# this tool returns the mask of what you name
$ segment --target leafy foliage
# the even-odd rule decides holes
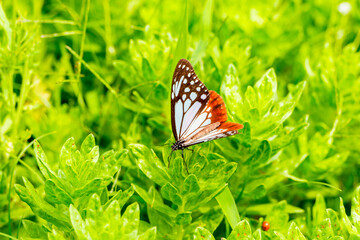
[[[360,101],[359,4],[355,1],[226,1],[98,1],[29,1],[1,1],[0,13],[0,236],[28,239],[316,239],[359,239],[359,171]],[[195,146],[182,157],[180,151],[172,152],[169,144],[173,143],[170,120],[170,82],[175,64],[182,57],[191,61],[199,77],[209,89],[216,91],[224,98],[229,120],[245,124],[239,135]],[[267,232],[260,227],[265,220],[271,225]]]
[[[224,189],[228,180],[236,168],[236,163],[226,163],[225,160],[216,155],[206,157],[195,154],[189,159],[190,163],[188,168],[189,174],[187,174],[182,158],[178,157],[172,160],[168,169],[153,152],[143,145],[138,144],[136,145],[130,145],[130,151],[132,156],[143,173],[161,187],[160,193],[153,187],[147,192],[139,186],[134,186],[135,190],[146,203],[147,205],[150,223],[159,227],[159,232],[164,238],[177,237],[172,234],[177,231],[178,236],[183,234],[182,225],[188,226],[189,230],[198,224],[207,225],[208,219],[194,219],[195,224],[191,224],[193,212],[206,204]],[[170,201],[176,210],[165,205],[162,199]],[[160,202],[154,205],[158,197]],[[220,215],[217,221],[221,221],[222,216]],[[167,223],[161,225],[159,222]]]
[[[109,151],[99,156],[99,148],[95,144],[94,135],[89,135],[81,145],[80,151],[76,149],[73,137],[67,140],[61,150],[58,175],[48,165],[46,157],[39,143],[35,142],[34,149],[39,167],[45,179],[45,198],[38,194],[38,190],[24,177],[25,186],[15,185],[16,191],[20,198],[29,205],[35,214],[48,222],[53,227],[49,228],[45,225],[40,226],[32,222],[25,220],[24,225],[30,237],[35,238],[43,238],[58,239],[74,237],[81,239],[107,238],[116,239],[122,238],[127,239],[155,239],[156,229],[152,228],[140,235],[138,231],[140,220],[140,212],[138,203],[134,203],[127,207],[124,214],[120,216],[121,209],[134,192],[131,187],[125,191],[119,191],[109,198],[106,188],[115,173],[119,168],[119,164],[124,154]]]

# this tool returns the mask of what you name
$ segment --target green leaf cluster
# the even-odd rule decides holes
[[[29,205],[34,213],[46,221],[48,225],[39,225],[24,219],[24,225],[31,238],[56,239],[66,239],[75,235],[80,239],[94,239],[105,238],[116,239],[120,237],[124,239],[141,239],[154,238],[156,233],[156,227],[143,233],[139,232],[140,224],[140,214],[139,205],[135,202],[126,209],[124,214],[120,215],[122,209],[127,201],[133,195],[134,191],[131,187],[125,191],[120,190],[110,195],[106,189],[113,179],[113,175],[120,170],[120,164],[126,152],[120,152],[108,151],[100,155],[98,146],[96,146],[94,137],[91,133],[81,144],[80,150],[77,149],[73,138],[68,139],[60,150],[59,167],[56,171],[49,167],[46,155],[36,140],[34,147],[35,155],[39,168],[45,179],[44,189],[35,188],[26,177],[23,177],[24,185],[15,185],[16,191],[20,198]],[[44,191],[44,197],[39,191]],[[111,221],[112,225],[108,226]]]
[[[169,169],[157,156],[154,152],[143,145],[137,144],[133,144],[129,149],[131,157],[135,159],[137,165],[145,175],[160,187],[160,191],[156,190],[155,186],[150,187],[148,191],[144,190],[141,186],[134,185],[135,190],[145,202],[148,210],[149,219],[151,224],[158,227],[159,234],[166,239],[175,238],[179,236],[190,237],[185,235],[192,232],[197,225],[207,225],[214,220],[218,225],[222,218],[222,214],[218,215],[213,219],[209,219],[202,217],[193,217],[197,213],[199,208],[207,206],[206,204],[222,191],[226,186],[229,179],[236,169],[236,163],[228,163],[218,155],[212,155],[207,157],[203,156],[198,153],[193,153],[191,157],[185,161],[189,161],[187,169],[181,157],[174,157],[169,164]],[[214,210],[208,209],[205,214],[213,214]],[[171,203],[171,207],[164,203],[165,200]],[[176,232],[177,236],[172,233]],[[164,154],[165,157],[167,150]]]

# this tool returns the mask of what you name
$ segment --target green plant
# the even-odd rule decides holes
[[[162,163],[153,151],[142,145],[130,145],[130,151],[132,156],[143,173],[162,188],[159,193],[153,186],[147,192],[139,186],[134,185],[135,190],[142,198],[146,202],[149,216],[150,224],[158,227],[159,234],[165,239],[178,239],[189,238],[194,228],[198,225],[213,225],[212,221],[219,223],[222,218],[222,214],[218,215],[217,219],[209,219],[202,217],[193,219],[194,212],[204,206],[225,188],[227,181],[235,170],[237,164],[231,163],[227,163],[219,156],[215,154],[207,157],[195,154],[189,159],[189,163],[188,170],[190,174],[187,174],[183,165],[183,158],[177,157],[171,161],[169,170],[167,169],[166,164]],[[171,201],[172,208],[164,204],[164,200]],[[163,156],[166,156],[169,152],[165,151]],[[202,214],[210,214],[203,211]],[[208,211],[214,212],[210,208]]]
[[[25,220],[24,225],[30,237],[35,238],[55,239],[64,238],[96,238],[111,237],[115,239],[121,238],[134,237],[138,236],[139,218],[139,204],[134,203],[126,209],[125,213],[120,218],[120,211],[134,191],[131,187],[125,191],[109,192],[106,188],[113,179],[113,175],[120,169],[120,163],[126,151],[119,152],[109,151],[99,155],[99,147],[95,145],[94,135],[90,135],[82,142],[80,150],[76,149],[74,138],[67,139],[60,152],[59,167],[55,172],[48,164],[48,160],[39,143],[35,142],[34,149],[38,165],[45,179],[44,188],[35,188],[25,176],[23,179],[25,186],[15,185],[17,193],[23,201],[27,203],[35,214],[47,221],[48,225],[41,225]],[[155,229],[150,229],[144,236],[155,236]],[[104,226],[113,221],[113,227]],[[40,191],[45,193],[45,198],[39,193]]]
[[[0,236],[9,238],[76,239],[114,238],[141,239],[239,239],[355,239],[359,237],[357,210],[359,181],[359,89],[360,4],[355,1],[232,1],[153,1],[88,0],[40,1],[1,1],[0,10]],[[170,82],[176,62],[181,58],[189,59],[199,77],[209,89],[218,92],[224,99],[230,120],[245,124],[239,135],[193,146],[193,152],[185,151],[185,160],[175,151],[169,159],[171,148],[162,144],[173,143],[170,119]],[[74,139],[86,138],[82,148],[77,152]],[[260,229],[263,221],[269,222],[271,228],[267,232]],[[184,170],[184,160],[188,164],[189,174]]]

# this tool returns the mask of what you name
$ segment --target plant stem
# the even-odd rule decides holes
[[[183,225],[181,224],[179,225],[178,225],[177,229],[176,233],[177,231],[177,238],[175,239],[179,240],[183,239]],[[179,206],[179,207],[177,212],[180,213],[184,212],[184,206],[183,205]]]
[[[110,5],[109,0],[105,0],[104,2],[103,0],[104,14],[104,19],[105,33],[106,53],[105,57],[107,65],[109,65],[111,64],[113,59],[113,55],[115,54],[115,49],[112,42],[111,16]]]
[[[18,102],[17,112],[14,121],[14,130],[13,134],[15,138],[18,134],[19,130],[19,125],[23,110],[23,107],[29,91],[30,89],[30,81],[31,75],[29,72],[29,64],[30,60],[28,57],[25,61],[23,72],[23,80],[21,84],[20,96]]]
[[[82,88],[82,84],[80,78],[82,63],[84,51],[84,49],[86,34],[88,20],[88,16],[90,7],[90,0],[87,0],[86,3],[83,0],[83,4],[86,4],[85,10],[84,23],[83,22],[82,36],[80,46],[79,59],[78,64],[78,68],[76,74],[76,79],[78,83],[78,101],[80,106],[84,109],[86,108],[84,98],[83,100]]]
[[[177,230],[177,238],[175,239],[179,240],[182,240],[183,238],[183,226],[182,225],[178,225]]]

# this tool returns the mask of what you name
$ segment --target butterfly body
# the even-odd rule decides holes
[[[172,146],[172,150],[183,150],[188,147],[196,144],[237,134],[239,129],[243,128],[242,124],[227,122],[227,113],[224,101],[219,94],[213,91],[209,91],[196,75],[190,62],[185,59],[181,59],[176,66],[173,77],[171,95],[171,116],[173,133],[176,141]]]

